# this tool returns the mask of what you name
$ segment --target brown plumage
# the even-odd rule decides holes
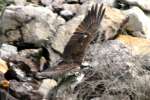
[[[82,61],[84,56],[84,53],[90,43],[96,36],[96,34],[97,32],[103,17],[105,10],[103,7],[103,3],[99,8],[97,3],[94,7],[93,5],[90,11],[88,11],[88,12],[84,19],[73,34],[73,35],[70,39],[64,50],[63,57],[64,57],[64,61],[68,63],[76,63],[81,64]]]
[[[37,76],[46,77],[56,77],[56,76],[65,74],[66,72],[70,72],[70,71],[79,67],[80,67],[82,61],[84,56],[85,51],[89,45],[90,43],[95,37],[101,22],[104,15],[105,9],[103,7],[103,3],[99,8],[97,3],[94,7],[93,5],[90,11],[88,11],[88,12],[84,19],[78,27],[71,38],[70,39],[64,50],[63,56],[64,60],[64,63],[60,64],[59,65],[44,72],[38,73]]]

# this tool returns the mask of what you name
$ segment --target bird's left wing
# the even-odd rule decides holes
[[[103,7],[103,3],[99,8],[98,4],[92,6],[91,11],[90,9],[84,19],[78,27],[71,38],[70,39],[64,50],[63,56],[65,61],[71,63],[69,62],[79,63],[79,64],[81,63],[84,56],[84,53],[87,47],[90,43],[95,37],[98,30],[100,26],[100,24],[104,15],[105,9]]]

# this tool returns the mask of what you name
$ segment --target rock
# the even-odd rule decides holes
[[[1,81],[5,80],[4,73],[0,72],[0,81]]]
[[[53,5],[60,5],[64,3],[66,1],[64,0],[53,0]]]
[[[29,72],[31,75],[31,72],[29,68],[27,68],[29,67],[24,65],[22,64],[23,65],[19,64],[18,65],[16,64],[10,63],[10,67],[4,75],[7,80],[13,80],[22,81],[26,81],[30,78],[27,77],[27,72],[29,76]],[[17,66],[20,65],[19,67]],[[18,68],[21,67],[23,68]],[[25,70],[22,70],[23,69]]]
[[[83,5],[85,5],[85,3],[90,2],[92,2],[102,4],[103,2],[104,5],[111,6],[113,7],[116,1],[117,0],[79,0],[79,3]]]
[[[67,3],[78,3],[80,1],[78,0],[66,0]]]
[[[84,3],[88,0],[79,0],[79,3],[83,4]]]
[[[17,99],[21,100],[25,98],[25,100],[40,100],[44,97],[38,93],[37,90],[39,86],[39,84],[36,84],[33,82],[34,83],[30,82],[20,82],[13,80],[11,80],[10,83],[10,91],[12,92],[12,96],[16,97]]]
[[[15,4],[18,5],[25,5],[26,1],[27,0],[14,0]]]
[[[3,61],[5,60],[0,59],[0,73],[3,72],[1,73],[6,73],[8,69],[7,62]]]
[[[106,9],[105,15],[101,23],[100,32],[99,34],[103,34],[101,35],[100,36],[101,39],[103,35],[103,39],[106,40],[113,38],[114,36],[118,34],[118,30],[122,27],[122,23],[123,25],[124,23],[127,19],[128,18],[124,15],[126,14],[124,14],[119,10],[111,7],[107,7],[106,5],[105,9]]]
[[[55,87],[57,86],[57,82],[55,80],[51,79],[44,79],[40,86],[38,90],[38,92],[44,96],[43,99],[46,99],[47,98],[50,91],[51,90]]]
[[[75,15],[70,11],[68,10],[62,10],[60,13],[60,14],[64,19],[69,20]]]
[[[65,46],[69,40],[69,39],[72,35],[75,30],[78,26],[84,17],[85,16],[81,15],[76,17],[75,17],[67,22],[67,23],[63,25],[58,28],[57,33],[58,33],[60,34],[55,34],[57,35],[53,38],[52,42],[52,45],[51,45],[53,49],[61,53],[63,53],[64,48]]]
[[[80,5],[78,4],[63,4],[62,7],[62,9],[71,11],[72,13],[77,14],[79,13],[80,9]]]
[[[2,89],[0,89],[0,100],[19,100],[15,98],[9,94],[9,93]]]
[[[48,6],[54,1],[52,0],[41,0],[41,3],[44,5]]]
[[[150,0],[141,0],[143,1],[139,0],[121,0],[119,1],[123,1],[129,4],[129,5],[133,5],[136,6],[134,5],[138,6],[144,10],[149,11],[150,11],[150,5],[149,7],[150,1]]]
[[[121,10],[126,10],[131,8],[131,5],[126,2],[123,0],[115,0],[114,6],[112,7],[114,7]]]
[[[9,81],[4,79],[5,80],[1,80],[0,83],[0,88],[1,88],[7,91],[9,89],[10,85]]]
[[[127,35],[119,35],[116,39],[120,41],[125,45],[126,45],[126,47],[130,49],[132,53],[132,55],[140,55],[138,56],[150,55],[150,40],[144,39],[139,37],[135,37]]]
[[[32,72],[34,72],[41,71],[45,69],[49,66],[49,60],[50,60],[49,56],[49,52],[40,48],[41,49],[26,49],[19,51],[18,55],[13,55],[8,58],[7,57],[7,61],[11,64],[10,65],[12,68],[15,67],[14,71],[16,69],[20,69],[26,73],[28,73],[28,74]]]
[[[113,6],[114,5],[116,0],[96,0],[97,3],[102,3],[109,6]]]
[[[141,91],[146,91],[144,92],[149,93],[150,89],[149,91],[150,87],[150,85],[146,83],[149,83],[150,77],[150,75],[149,74],[145,74],[143,75],[139,76],[141,77],[136,77],[136,79],[134,83],[132,84],[136,86],[135,89],[136,87],[136,92],[141,94],[142,95],[137,95],[137,98],[142,99],[140,100],[144,99],[148,100],[150,98],[148,97],[142,94],[145,94]],[[145,84],[145,85],[144,86],[144,84]]]
[[[127,24],[126,25],[126,29],[132,32],[130,33],[134,36],[144,37],[148,39],[150,39],[150,27],[149,29],[150,24],[150,20],[144,13],[144,12],[137,7],[134,7],[130,9],[123,12],[129,17],[129,20]]]
[[[90,45],[90,47],[85,57],[85,61],[87,61],[91,64],[92,68],[87,68],[82,70],[83,73],[84,71],[85,76],[83,79],[83,81],[76,86],[74,92],[75,90],[75,95],[77,92],[77,99],[86,99],[98,97],[103,100],[105,100],[104,97],[106,98],[106,99],[111,100],[112,97],[115,100],[119,100],[119,97],[124,99],[125,100],[130,97],[137,98],[133,96],[135,92],[132,89],[132,85],[128,85],[131,84],[132,84],[136,81],[134,79],[138,77],[139,76],[140,78],[140,72],[144,71],[141,66],[141,63],[138,62],[141,60],[131,55],[130,49],[126,48],[125,45],[124,45],[118,41],[114,40],[110,40],[112,41],[109,41],[101,43],[96,43],[92,45]],[[110,95],[110,98],[107,98],[105,96],[109,97]],[[129,80],[131,83],[128,84]],[[128,95],[128,93],[130,94],[132,95]],[[67,91],[66,89],[65,93]],[[141,90],[140,93],[142,93]],[[106,92],[107,90],[107,94]]]
[[[5,43],[1,45],[0,52],[0,57],[3,58],[8,58],[13,55],[16,55],[18,52],[16,47],[11,45],[5,44]]]
[[[2,16],[1,26],[3,34],[1,34],[1,39],[0,37],[1,42],[10,42],[17,41],[25,43],[36,43],[38,44],[43,41],[47,41],[49,37],[50,38],[51,38],[58,27],[59,25],[64,24],[65,21],[60,17],[47,8],[46,8],[39,6],[28,5],[24,6],[15,6],[11,5],[13,6],[8,6],[4,12]],[[7,34],[7,36],[3,35],[6,34]],[[14,36],[15,34],[15,38]]]
[[[16,5],[25,5],[26,4],[26,0],[6,0],[7,3],[14,3]]]
[[[69,20],[79,13],[80,7],[80,5],[78,4],[69,4],[63,3],[65,4],[57,5],[53,5],[52,3],[53,11],[55,12],[61,16],[67,21]]]
[[[36,4],[38,5],[40,2],[40,0],[30,0],[31,3]]]

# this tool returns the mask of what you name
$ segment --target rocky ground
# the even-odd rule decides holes
[[[6,0],[4,1],[0,0],[1,13],[0,22],[0,100],[150,100],[150,42],[150,0]],[[80,23],[82,22],[87,13],[87,11],[91,9],[92,5],[98,4],[100,5],[103,3],[106,10],[100,26],[99,31],[95,39],[90,44],[86,50],[84,58],[81,65],[75,64],[69,64],[64,66],[58,67],[63,61],[63,52],[71,37]]]

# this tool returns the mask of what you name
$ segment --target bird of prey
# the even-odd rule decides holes
[[[91,10],[89,10],[83,21],[80,24],[76,30],[73,34],[65,48],[63,54],[64,62],[53,68],[46,72],[42,72],[37,74],[39,76],[47,76],[45,77],[51,76],[49,77],[54,76],[59,74],[63,74],[69,71],[78,67],[80,67],[81,64],[85,53],[85,51],[93,39],[95,38],[101,23],[103,17],[105,12],[105,8],[104,8],[102,3],[101,6],[98,6],[98,4],[92,6]]]
[[[81,64],[82,61],[84,56],[85,51],[91,42],[96,36],[98,29],[100,26],[100,24],[104,15],[105,9],[103,7],[103,3],[99,8],[97,3],[94,7],[94,4],[89,12],[88,10],[88,12],[84,19],[73,34],[73,35],[70,39],[64,50],[63,57],[65,62],[66,61],[68,63],[76,63]]]

